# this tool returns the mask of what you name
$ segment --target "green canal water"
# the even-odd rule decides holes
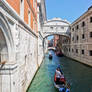
[[[61,65],[62,70],[67,81],[68,82],[71,84],[71,92],[92,92],[92,68],[87,66],[75,61],[70,59],[66,57],[57,57],[52,50],[51,52],[53,55],[53,59],[51,60],[48,59],[48,54],[45,55],[45,58],[42,64],[35,77],[32,83],[29,88],[28,92],[57,92],[57,90],[55,89],[53,84],[54,76],[55,71],[58,65]]]

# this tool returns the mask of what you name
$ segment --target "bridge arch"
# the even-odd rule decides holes
[[[53,34],[44,35],[46,36],[42,39],[48,38],[46,37],[57,35],[65,37],[69,39],[70,39],[70,36],[66,34],[60,34],[54,33],[56,34],[51,33]]]
[[[60,35],[60,36],[68,38],[70,41],[70,24],[67,20],[63,20],[60,18],[54,18],[51,20],[45,21],[43,27],[43,32],[42,30],[43,36],[43,44],[44,48],[48,49],[47,48],[47,41],[46,41],[48,36],[55,35]],[[46,46],[45,47],[45,45],[46,45]]]
[[[2,61],[14,61],[15,60],[14,47],[14,43],[12,35],[11,30],[9,26],[9,24],[7,19],[0,11],[0,40],[1,38],[0,43],[0,57],[1,61],[0,61],[2,64]]]

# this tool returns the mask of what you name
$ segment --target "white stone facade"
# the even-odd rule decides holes
[[[38,34],[39,32],[38,37],[38,59],[39,63],[38,61],[39,65],[39,67],[42,62],[44,55],[44,46],[43,48],[44,44],[43,39],[44,41],[43,36],[42,29],[44,21],[46,21],[47,17],[46,19],[46,13],[45,0],[37,0],[38,2],[38,8],[37,6],[38,14],[37,15],[38,19],[37,17],[38,21]]]
[[[0,1],[0,92],[26,92],[27,89],[37,70],[39,66],[42,61],[38,60],[38,38],[36,34],[30,29],[28,25],[25,24],[17,14],[13,11],[11,7],[10,7],[6,4]],[[43,55],[43,53],[39,53],[42,55]]]
[[[52,35],[56,34],[59,35],[63,35],[70,36],[68,35],[69,29],[68,31],[69,26],[69,22],[65,20],[63,20],[59,18],[54,18],[51,20],[45,21],[43,27],[43,36],[44,38],[49,36]]]
[[[63,36],[70,37],[69,33],[70,33],[69,27],[70,23],[66,20],[62,20],[61,18],[54,18],[51,20],[45,21],[43,27],[42,34],[43,32],[44,44],[44,51],[46,52],[48,49],[47,50],[48,46],[47,37],[53,35],[59,35]]]

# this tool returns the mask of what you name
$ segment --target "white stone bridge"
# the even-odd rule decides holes
[[[55,18],[51,20],[49,20],[44,23],[43,29],[42,33],[43,31],[43,38],[45,38],[51,35],[55,35],[53,34],[57,35],[55,34],[60,35],[61,35],[65,36],[70,37],[69,35],[70,33],[69,26],[69,22],[65,20],[63,20],[59,18]]]
[[[45,21],[44,25],[43,26],[43,31],[42,29],[43,36],[44,40],[43,38],[44,42],[43,40],[44,44],[45,53],[47,49],[48,51],[48,45],[46,44],[49,44],[45,41],[47,41],[47,37],[53,35],[60,35],[64,37],[66,37],[70,39],[70,27],[69,29],[70,24],[67,20],[63,20],[59,18],[54,18],[51,20]]]

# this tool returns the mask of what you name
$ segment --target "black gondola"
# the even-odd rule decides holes
[[[49,58],[50,59],[52,59],[52,55],[50,53]]]
[[[55,71],[54,82],[54,86],[58,91],[59,92],[70,92],[70,84],[68,84],[70,83],[66,84],[66,81],[62,72],[60,68],[59,69],[59,70],[61,73],[63,77],[61,77],[60,76],[59,81],[56,76],[56,72]],[[57,69],[58,69],[58,68],[57,67]]]

